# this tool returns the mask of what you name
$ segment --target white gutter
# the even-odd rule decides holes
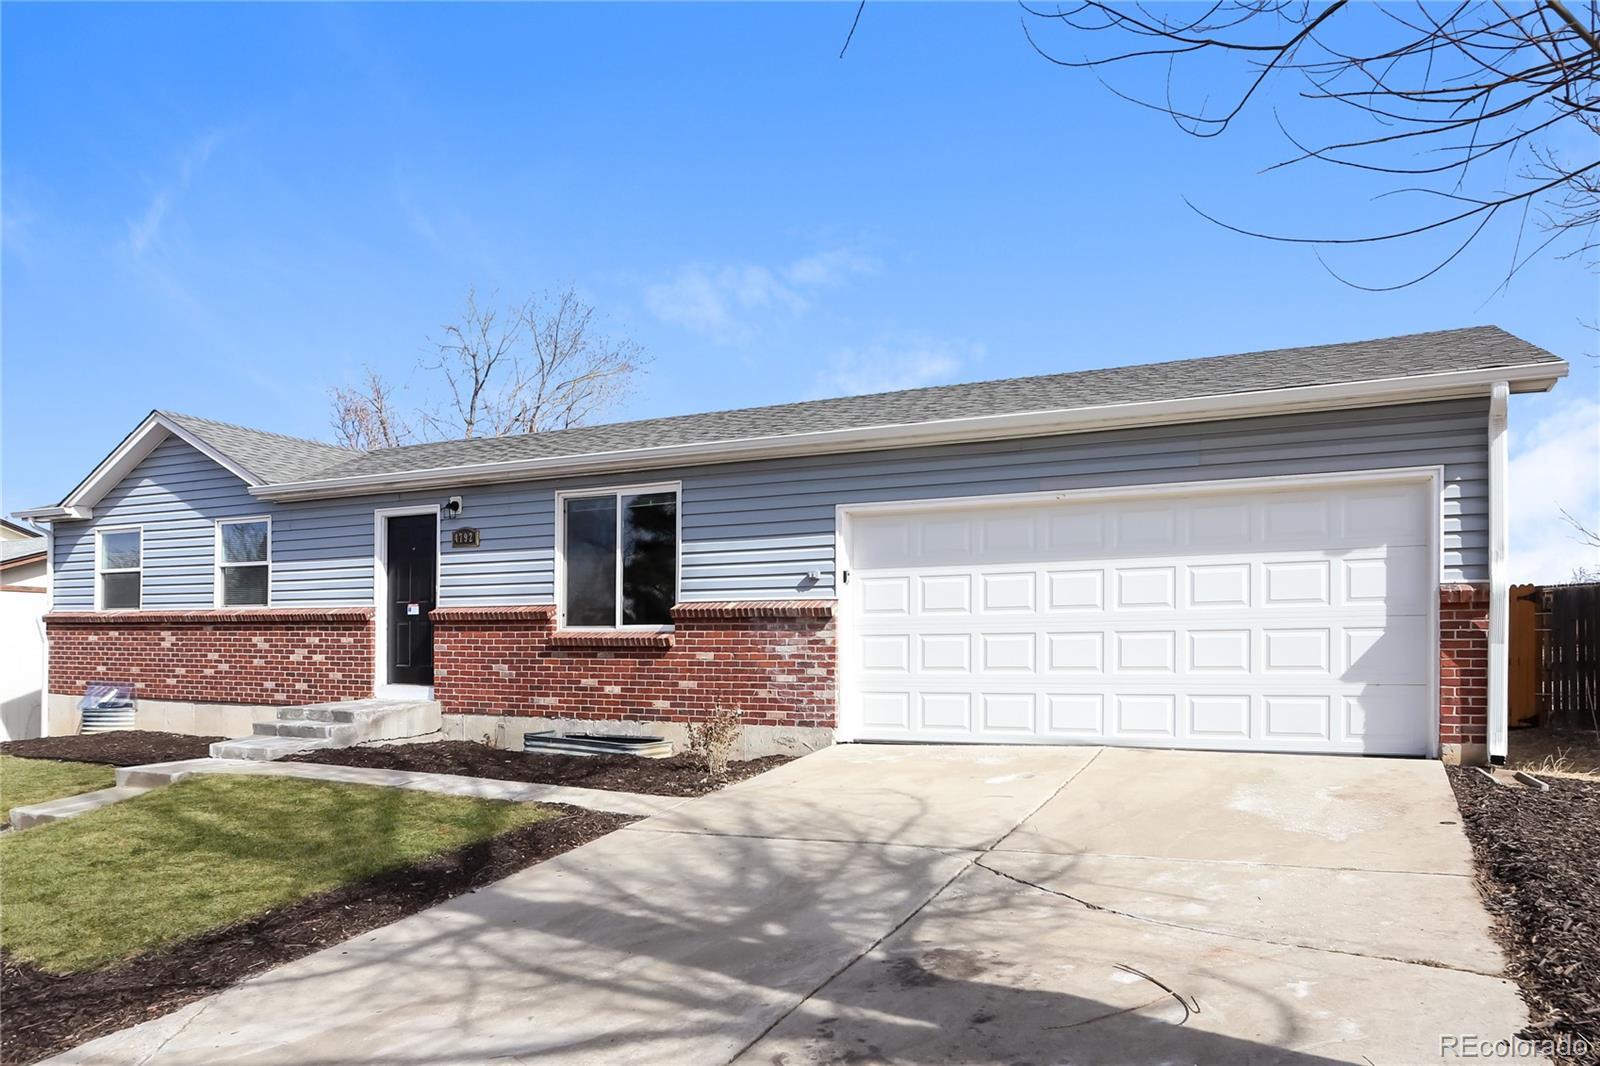
[[[14,511],[15,515],[32,521],[49,523],[56,520],[77,520],[92,517],[92,510],[81,507],[55,506],[54,505]]]
[[[1508,754],[1508,633],[1509,611],[1506,566],[1508,520],[1505,500],[1508,463],[1507,402],[1511,387],[1502,380],[1493,386],[1488,424],[1488,470],[1489,598],[1487,682],[1487,740],[1489,760],[1494,765],[1504,764]]]
[[[1126,403],[812,432],[758,438],[646,447],[580,455],[522,459],[258,486],[250,492],[264,500],[307,499],[406,489],[422,489],[768,458],[859,451],[1177,423],[1482,396],[1497,383],[1515,384],[1519,392],[1547,390],[1568,371],[1566,362],[1546,363],[1159,401]]]

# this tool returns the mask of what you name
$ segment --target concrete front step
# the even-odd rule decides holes
[[[333,741],[335,746],[359,742],[365,738],[359,725],[352,723],[338,723],[322,721],[294,721],[255,722],[252,727],[254,736],[272,736]]]
[[[210,751],[213,758],[269,761],[317,747],[347,747],[362,743],[395,740],[436,734],[442,726],[442,706],[434,700],[367,699],[278,708],[273,721],[254,723],[251,736],[212,744]]]
[[[260,761],[270,761],[315,748],[338,746],[329,740],[271,736],[253,736],[214,743],[209,748],[210,757],[217,759]]]
[[[119,785],[111,787],[32,805],[11,808],[9,820],[14,829],[23,829],[45,823],[71,818],[149,792],[154,785],[123,784],[119,773]]]

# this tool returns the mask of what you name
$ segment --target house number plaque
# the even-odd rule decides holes
[[[461,528],[451,532],[452,546],[458,548],[477,548],[480,544],[480,534],[477,528]]]

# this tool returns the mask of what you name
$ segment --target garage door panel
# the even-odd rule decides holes
[[[856,518],[851,531],[847,670],[860,687],[846,696],[863,737],[984,741],[1079,742],[1265,750],[1423,753],[1431,727],[1432,607],[1437,570],[1427,545],[1431,509],[1422,487],[1370,486],[1284,493],[1246,493],[1154,501],[1094,501]]]
[[[1177,670],[1176,656],[1177,634],[1172,631],[1157,630],[1153,631],[1119,631],[1116,635],[1116,669],[1119,674],[1171,674]]]
[[[1216,563],[1212,564],[1192,564],[1185,567],[1188,578],[1188,607],[1209,609],[1251,606],[1251,565],[1237,563]]]
[[[1405,684],[1426,683],[1426,678],[1422,664],[1428,661],[1429,627],[1428,619],[1416,616],[1395,616],[1378,626],[1351,626],[1342,630],[1343,646],[1342,681],[1381,684]]]
[[[1114,696],[1114,714],[1113,731],[1116,736],[1141,739],[1160,738],[1164,740],[1176,739],[1176,699],[1173,695],[1161,693],[1119,693]]]
[[[1117,568],[1115,572],[1116,606],[1122,609],[1146,610],[1175,607],[1176,569],[1170,566],[1152,567]]]
[[[1197,629],[1188,631],[1188,670],[1195,673],[1211,675],[1221,674],[1236,675],[1248,675],[1252,669],[1251,649],[1254,642],[1254,635],[1251,629]]]
[[[1229,693],[1190,695],[1186,697],[1186,735],[1196,739],[1233,742],[1246,742],[1252,737],[1252,698],[1247,694]]]
[[[953,731],[959,733],[967,733],[972,731],[972,694],[963,692],[924,692],[919,694],[919,720],[923,729],[937,731]]]
[[[966,574],[921,575],[917,580],[921,612],[927,614],[966,615],[971,613],[972,599],[972,579]]]
[[[962,633],[922,634],[918,635],[919,665],[923,671],[933,673],[969,675],[972,669],[972,634]]]
[[[1058,570],[1045,572],[1047,595],[1045,603],[1048,611],[1055,612],[1072,612],[1101,611],[1104,606],[1104,572],[1100,570]]]
[[[981,600],[980,610],[987,614],[1030,612],[1034,610],[1037,574],[1030,572],[993,572],[980,574]]]
[[[1068,673],[1098,675],[1105,672],[1105,634],[1098,630],[1077,632],[1048,631],[1044,634],[1046,651],[1046,670],[1053,673]]]
[[[1045,696],[1047,717],[1045,727],[1047,733],[1059,736],[1084,738],[1090,741],[1105,734],[1104,712],[1105,700],[1101,693],[1070,693],[1046,692]]]

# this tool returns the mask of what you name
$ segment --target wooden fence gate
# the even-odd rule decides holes
[[[1600,583],[1549,586],[1518,585],[1510,589],[1508,696],[1509,721],[1512,726],[1534,724],[1593,727],[1600,718]]]

